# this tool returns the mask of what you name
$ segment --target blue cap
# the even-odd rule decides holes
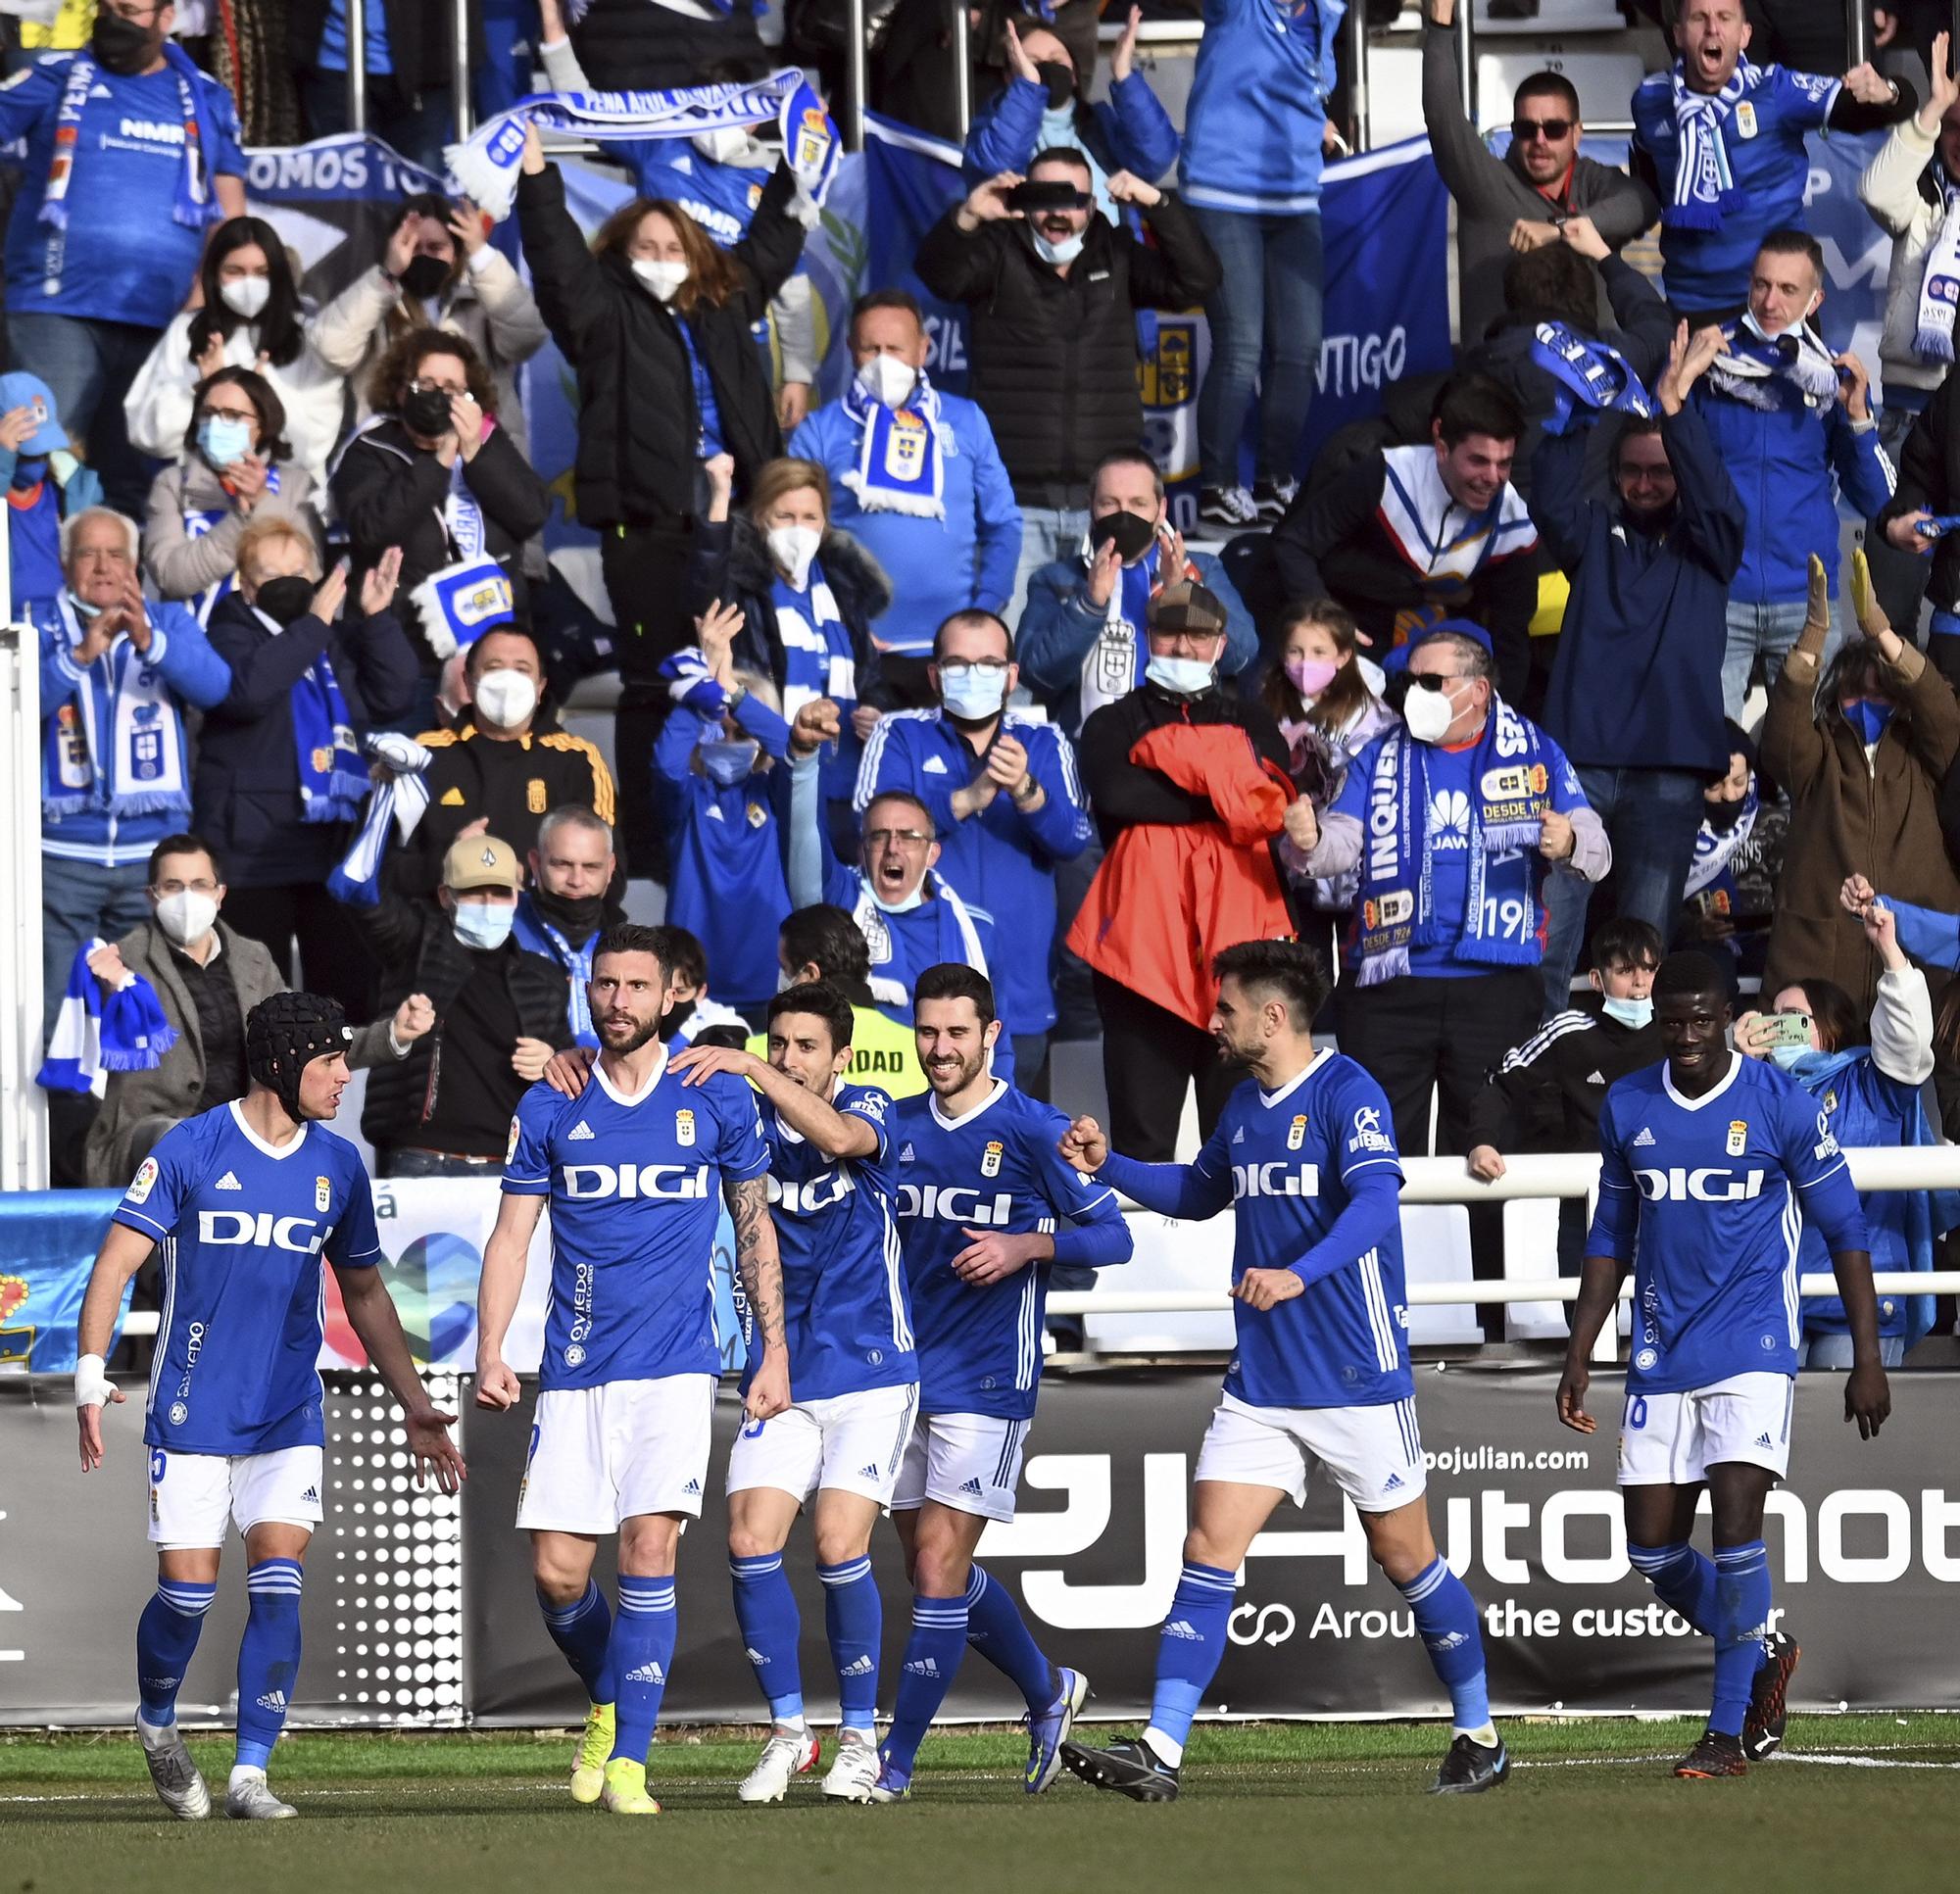
[[[69,449],[69,439],[59,422],[54,395],[43,380],[27,372],[0,373],[0,414],[24,407],[36,410],[40,424],[16,450],[17,454],[30,456],[48,455]]]
[[[1423,644],[1441,635],[1450,635],[1468,640],[1480,646],[1487,654],[1494,657],[1493,641],[1488,630],[1476,622],[1465,619],[1445,619],[1419,629],[1404,645],[1393,649],[1381,661],[1383,670],[1391,676],[1405,669],[1411,656]]]

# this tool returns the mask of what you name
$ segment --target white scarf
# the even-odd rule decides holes
[[[178,707],[155,658],[160,655],[154,642],[150,654],[140,654],[124,632],[83,673],[74,695],[85,753],[77,758],[61,744],[61,789],[43,798],[47,814],[78,812],[91,800],[84,788],[100,793],[109,812],[120,817],[160,812],[188,814],[191,806],[185,775],[185,749]],[[69,599],[64,593],[56,602],[71,655],[85,635]],[[153,629],[153,640],[165,635]]]
[[[1671,80],[1678,144],[1672,200],[1662,219],[1669,228],[1713,231],[1722,229],[1727,213],[1740,201],[1726,146],[1725,131],[1740,101],[1760,82],[1763,71],[1742,57],[1726,84],[1714,95],[1693,92],[1686,83],[1684,62],[1677,59]]]
[[[1946,173],[1942,165],[1936,172],[1943,199],[1940,221],[1927,249],[1919,296],[1914,354],[1924,362],[1952,363],[1956,303],[1960,298],[1960,185]]]

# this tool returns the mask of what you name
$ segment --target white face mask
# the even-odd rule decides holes
[[[187,947],[203,940],[213,930],[219,911],[219,903],[208,895],[184,889],[164,897],[157,901],[155,909],[158,922],[169,939],[179,947]]]
[[[1215,662],[1194,658],[1152,655],[1146,664],[1146,678],[1169,692],[1181,696],[1195,696],[1209,687],[1215,673]]]
[[[1605,996],[1602,1000],[1602,1012],[1630,1029],[1641,1030],[1649,1025],[1653,1017],[1654,1003],[1650,996],[1642,998]]]
[[[779,968],[776,992],[780,994],[801,983],[798,975]]]
[[[514,930],[515,902],[459,900],[454,910],[453,925],[455,936],[461,944],[473,948],[486,950],[501,947]]]
[[[501,730],[514,728],[525,721],[535,710],[538,701],[538,689],[532,679],[520,670],[502,669],[485,672],[474,684],[471,701],[478,716]]]
[[[636,277],[663,304],[670,302],[689,276],[690,270],[687,263],[639,259],[632,262],[631,267]]]
[[[1031,233],[1037,254],[1047,263],[1059,266],[1072,264],[1079,256],[1084,246],[1086,232],[1078,233],[1059,241],[1052,241],[1037,230]]]
[[[220,283],[220,296],[227,307],[249,320],[259,316],[270,300],[270,284],[268,276],[245,276]]]
[[[939,666],[940,684],[943,706],[949,715],[970,721],[978,721],[998,714],[1005,699],[1006,671],[1001,667],[946,662]]]
[[[715,163],[731,164],[748,155],[752,136],[745,127],[731,126],[696,134],[690,140],[697,152]]]
[[[1410,689],[1403,706],[1403,720],[1411,736],[1423,743],[1433,744],[1441,741],[1455,718],[1456,709],[1448,689],[1434,692],[1418,687]]]
[[[922,904],[925,898],[924,880],[923,876],[910,895],[896,901],[887,901],[879,896],[867,876],[865,886],[875,905],[883,912],[891,914],[903,914],[913,910]]]
[[[857,372],[858,384],[871,400],[888,409],[897,410],[905,403],[916,385],[917,370],[890,354],[879,354],[862,365]]]
[[[771,527],[766,536],[767,546],[773,559],[794,586],[802,587],[821,542],[821,535],[817,529],[803,525]]]

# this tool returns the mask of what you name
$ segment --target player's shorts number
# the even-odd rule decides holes
[[[1647,1402],[1643,1396],[1635,1396],[1628,1399],[1626,1404],[1624,1425],[1627,1430],[1638,1431],[1645,1427],[1647,1419]]]

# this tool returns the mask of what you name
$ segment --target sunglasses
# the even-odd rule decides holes
[[[1461,674],[1414,673],[1409,674],[1410,686],[1435,693],[1446,692],[1451,684],[1460,680]]]
[[[1563,118],[1552,118],[1539,121],[1519,119],[1513,121],[1512,132],[1515,139],[1521,142],[1532,142],[1540,137],[1551,143],[1562,139],[1572,130],[1575,121]]]

